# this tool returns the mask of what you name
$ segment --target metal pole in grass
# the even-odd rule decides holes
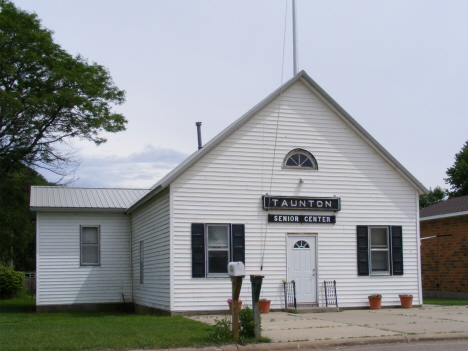
[[[265,276],[259,275],[250,275],[250,279],[251,283],[253,311],[253,317],[255,325],[255,338],[257,341],[260,337],[260,317],[259,304],[259,300],[261,289],[262,281]]]

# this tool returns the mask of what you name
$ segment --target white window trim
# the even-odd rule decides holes
[[[387,276],[391,275],[391,254],[390,227],[386,226],[369,226],[368,244],[369,250],[369,276]],[[372,251],[386,251],[388,252],[387,259],[387,263],[388,271],[381,271],[373,272],[372,267]],[[387,247],[386,249],[382,249],[376,248],[377,249],[372,249],[371,241],[372,235],[372,229],[374,229],[375,228],[381,228],[386,229],[387,239]]]
[[[222,278],[229,277],[226,266],[226,273],[210,273],[209,270],[209,255],[208,255],[210,251],[227,251],[225,250],[210,250],[208,243],[208,228],[211,226],[222,226],[227,227],[228,233],[228,246],[227,250],[228,254],[228,263],[231,262],[231,248],[232,244],[231,231],[231,224],[221,223],[210,223],[205,225],[205,270],[207,278],[214,278],[218,277]]]
[[[100,266],[101,264],[101,254],[100,250],[101,246],[101,234],[100,225],[80,225],[80,266]],[[98,263],[83,263],[82,260],[82,250],[83,246],[95,246],[97,245],[98,249]],[[97,244],[88,244],[83,244],[82,239],[82,234],[83,228],[97,228],[98,234],[98,240]]]
[[[318,164],[315,158],[311,153],[306,150],[298,148],[298,149],[291,150],[285,157],[283,161],[283,169],[308,170],[306,171],[318,171]],[[313,167],[294,166],[290,166],[286,165],[287,162],[290,157],[294,155],[295,154],[300,154],[304,155],[308,158],[309,158],[313,165]]]

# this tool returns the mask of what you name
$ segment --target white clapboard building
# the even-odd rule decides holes
[[[270,299],[273,310],[285,307],[283,281],[295,281],[297,304],[325,306],[324,281],[336,281],[339,307],[367,307],[369,293],[383,294],[382,306],[399,305],[399,293],[414,294],[414,304],[422,304],[419,234],[419,196],[427,193],[426,188],[416,179],[303,71],[302,71],[189,157],[150,189],[106,189],[55,187],[31,187],[31,208],[37,215],[37,306],[39,311],[131,303],[139,310],[147,309],[175,314],[202,311],[222,311],[228,308],[226,300],[231,297],[231,281],[227,274],[227,262],[244,261],[246,274],[240,298],[248,305],[251,299],[250,274],[264,274],[261,297]]]

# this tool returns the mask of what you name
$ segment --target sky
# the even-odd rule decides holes
[[[119,88],[126,91],[126,104],[114,108],[128,119],[127,131],[106,135],[107,143],[97,146],[90,142],[75,139],[72,144],[81,160],[73,186],[148,188],[198,148],[195,122],[201,121],[204,144],[293,76],[291,1],[279,0],[120,1],[115,0],[13,0],[19,8],[38,15],[44,27],[54,31],[54,40],[72,55],[80,55],[107,68]],[[444,181],[446,169],[453,165],[455,155],[468,139],[468,1],[427,0],[397,1],[321,1],[297,0],[298,52],[298,70],[304,70],[365,129],[426,187],[447,186]],[[50,174],[45,174],[48,179],[54,180]]]

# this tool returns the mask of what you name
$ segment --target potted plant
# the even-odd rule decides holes
[[[411,308],[412,306],[413,295],[409,294],[399,294],[400,301],[401,303],[401,307],[404,308]]]
[[[259,309],[260,313],[269,313],[270,309],[270,306],[271,300],[268,300],[264,298],[259,300]]]
[[[233,300],[229,299],[227,301],[229,305],[229,310],[232,315],[232,301]],[[238,300],[238,305],[240,311],[242,308],[242,301],[240,300]]]
[[[381,309],[381,301],[382,295],[380,294],[370,294],[372,295],[368,296],[370,307],[370,309]]]

